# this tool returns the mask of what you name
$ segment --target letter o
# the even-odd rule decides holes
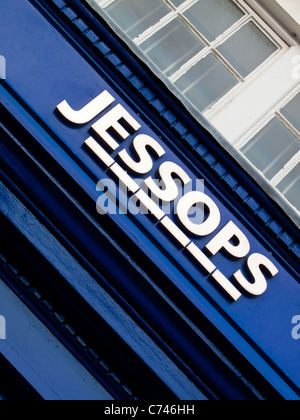
[[[205,194],[201,192],[190,192],[183,196],[179,201],[177,207],[177,214],[179,219],[184,226],[188,230],[195,235],[200,236],[206,236],[210,234],[215,231],[218,227],[221,221],[221,215],[218,207],[210,197]],[[202,203],[208,207],[209,211],[209,215],[207,219],[200,224],[192,222],[189,217],[189,212],[192,206],[197,205],[195,204]]]

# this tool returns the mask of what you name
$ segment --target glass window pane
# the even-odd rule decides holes
[[[269,39],[253,22],[250,22],[245,25],[222,45],[217,49],[243,77],[247,76],[272,55],[278,48]]]
[[[242,150],[242,151],[251,162],[270,180],[283,169],[286,164],[291,160],[300,149],[300,141],[275,117],[271,122],[252,139]]]
[[[105,9],[106,11],[111,17],[121,28],[126,33],[133,39],[155,24],[171,11],[161,0],[116,0]]]
[[[188,0],[171,0],[172,4],[176,7],[178,7],[187,1]]]
[[[284,179],[277,187],[279,190],[291,203],[293,205],[299,210],[300,210],[300,162]]]
[[[240,8],[231,0],[200,0],[183,14],[209,41],[212,41],[228,29],[241,18],[245,15]]]
[[[287,104],[281,111],[281,112],[291,123],[300,133],[300,92],[296,97]]]
[[[238,83],[237,79],[224,67],[214,55],[210,54],[198,63],[177,81],[175,84],[182,92],[186,98],[190,100],[191,103],[195,105],[198,110],[203,111],[222,97]]]
[[[170,76],[176,72],[180,67],[203,49],[204,45],[200,40],[180,19],[176,18],[151,37],[140,46],[147,56],[159,67],[162,72],[168,76]]]

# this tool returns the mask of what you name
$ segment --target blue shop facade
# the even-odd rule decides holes
[[[0,223],[1,232],[0,257],[0,370],[0,393],[3,399],[85,400],[251,400],[272,399],[299,400],[300,396],[300,242],[298,226],[249,173],[218,141],[219,133],[195,118],[176,96],[127,45],[116,31],[87,4],[78,0],[2,0],[0,6],[0,54],[2,58],[2,78],[0,82]],[[162,188],[157,185],[156,179],[162,180]]]

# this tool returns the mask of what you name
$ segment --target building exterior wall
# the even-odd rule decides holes
[[[0,53],[5,59],[5,75],[0,82],[1,130],[0,228],[2,234],[0,268],[2,299],[0,313],[6,322],[5,336],[0,341],[1,354],[21,375],[29,388],[45,399],[154,399],[158,400],[255,399],[300,399],[300,378],[298,329],[300,244],[298,225],[266,191],[267,186],[251,176],[223,146],[223,138],[201,117],[197,119],[122,40],[122,36],[85,4],[77,0],[3,0],[0,6]],[[141,179],[165,200],[163,204],[141,190]],[[134,213],[126,212],[129,198],[131,205],[141,202],[145,210]],[[165,178],[165,185],[159,191],[148,179]],[[193,204],[199,204],[195,218],[187,215]],[[174,185],[173,173],[183,182]]]
[[[299,65],[299,24],[296,19],[296,13],[288,12],[288,5],[270,1],[238,0],[223,1],[191,0],[180,1],[164,0],[155,3],[157,7],[151,11],[148,2],[142,2],[137,9],[130,0],[119,2],[112,0],[88,0],[92,7],[111,27],[181,101],[200,123],[205,124],[210,131],[221,133],[219,141],[260,184],[265,190],[285,211],[288,216],[299,226],[299,204],[295,198],[299,195],[300,184],[298,178],[300,129],[290,118],[282,117],[286,108],[299,108],[300,88]],[[273,155],[266,151],[277,132],[277,148]],[[147,15],[147,19],[143,19],[143,12]]]

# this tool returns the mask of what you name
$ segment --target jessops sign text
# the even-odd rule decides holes
[[[230,301],[236,301],[244,294],[254,297],[264,294],[268,286],[268,280],[276,276],[279,271],[272,261],[265,255],[256,252],[252,253],[249,239],[232,220],[219,231],[221,224],[221,212],[217,204],[202,190],[191,190],[182,195],[177,181],[179,180],[183,188],[191,184],[193,180],[181,165],[163,158],[166,154],[166,148],[159,141],[148,135],[143,134],[140,123],[120,104],[107,111],[116,100],[108,91],[104,91],[97,97],[80,110],[76,111],[65,100],[57,106],[57,110],[67,121],[76,125],[82,125],[88,123],[101,114],[100,118],[92,125],[91,130],[92,135],[84,143],[88,151],[94,155],[111,176],[121,181],[135,198],[146,208],[161,228],[167,230],[172,240],[177,242],[199,265],[224,292]],[[231,258],[241,261],[241,267],[246,268],[232,273],[231,280],[222,273],[222,267],[216,267],[209,256],[214,256],[223,251]],[[176,202],[175,219],[168,216],[157,200],[166,203]],[[149,175],[153,168],[154,162],[159,159],[163,159],[158,170],[162,187]],[[199,204],[205,208],[205,217],[195,218],[190,217],[192,209]],[[122,148],[122,142],[133,133],[135,133],[132,143],[133,154],[129,154],[126,148]],[[201,250],[192,238],[204,238],[218,231]],[[144,184],[151,193],[150,197],[135,178],[145,177]],[[153,195],[158,199],[152,199]]]

